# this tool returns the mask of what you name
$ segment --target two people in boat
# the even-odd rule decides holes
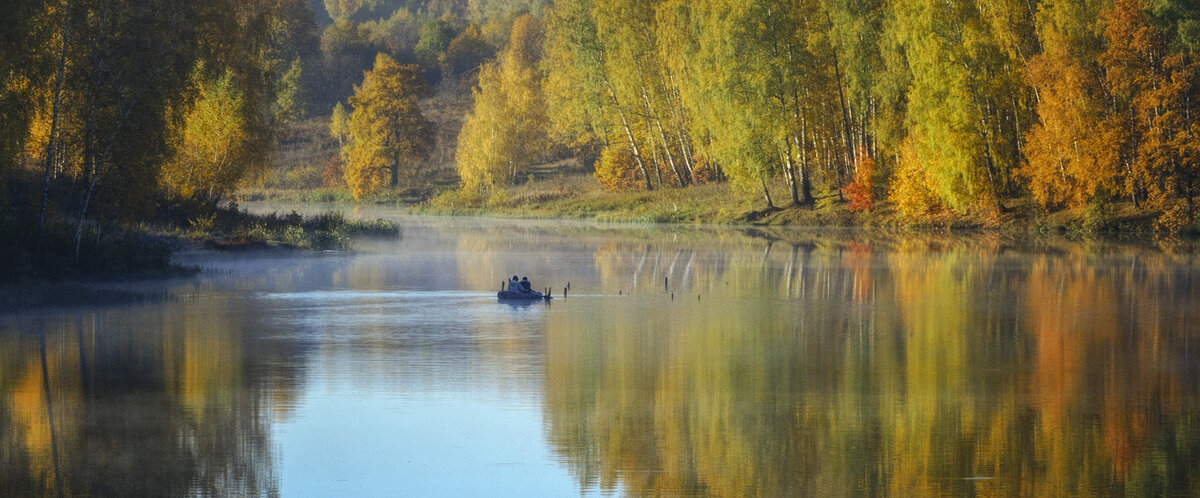
[[[508,291],[512,292],[527,293],[533,292],[531,286],[531,284],[527,277],[523,277],[520,281],[515,274],[508,283]]]

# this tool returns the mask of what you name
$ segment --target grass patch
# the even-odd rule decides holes
[[[352,239],[356,237],[395,237],[400,235],[400,228],[396,223],[381,219],[372,221],[356,220],[346,220],[342,214],[335,212],[306,217],[294,212],[287,214],[254,215],[241,210],[235,204],[225,208],[182,214],[173,226],[173,232],[177,236],[204,243],[208,247],[220,249],[234,249],[279,246],[310,250],[347,250],[351,248]]]

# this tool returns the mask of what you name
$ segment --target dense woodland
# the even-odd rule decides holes
[[[870,208],[877,199],[889,199],[901,214],[915,218],[938,213],[987,215],[1001,210],[1005,199],[1029,197],[1047,211],[1127,202],[1161,215],[1160,227],[1173,230],[1195,222],[1194,198],[1200,185],[1200,4],[1187,0],[958,1],[896,0],[559,0],[531,28],[515,25],[509,47],[480,76],[474,112],[465,124],[457,151],[465,187],[488,191],[520,177],[520,169],[553,145],[569,144],[581,152],[594,151],[596,178],[609,189],[664,189],[727,179],[747,195],[760,196],[767,205],[809,205],[820,195],[848,196],[853,208]],[[773,192],[767,187],[781,177],[787,193]]]
[[[194,222],[240,187],[269,178],[292,131],[306,125],[335,146],[305,167],[323,184],[348,188],[359,200],[376,192],[426,185],[439,166],[457,165],[462,187],[447,195],[479,201],[527,178],[530,166],[570,157],[593,167],[598,183],[611,190],[683,188],[700,183],[727,182],[768,206],[806,206],[825,196],[846,199],[852,209],[870,209],[884,199],[906,217],[995,215],[1009,199],[1029,199],[1045,211],[1129,204],[1157,216],[1164,231],[1195,227],[1200,171],[1200,6],[1189,0],[956,1],[838,0],[307,0],[197,1],[21,0],[8,7],[0,31],[0,233],[22,251],[9,251],[5,263],[22,265],[51,253],[65,258],[53,264],[77,264],[112,231],[165,217]]]

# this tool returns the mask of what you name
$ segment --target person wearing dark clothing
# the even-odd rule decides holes
[[[520,284],[524,291],[525,292],[532,292],[531,283],[528,279],[527,277],[522,277]]]

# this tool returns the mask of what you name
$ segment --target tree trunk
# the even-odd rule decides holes
[[[604,81],[616,109],[621,119],[623,129],[630,143],[635,161],[639,168],[645,182],[646,190],[653,190],[652,181],[643,159],[640,148],[634,136],[626,115],[624,111],[621,107],[610,82],[605,77]]]
[[[810,174],[807,140],[807,122],[801,113],[801,134],[797,145],[800,150],[800,165],[799,169],[800,177],[800,188],[802,199],[804,204],[813,204],[812,186]]]
[[[683,161],[687,179],[690,184],[695,182],[694,173],[694,161],[688,143],[688,133],[684,121],[683,112],[677,105],[678,98],[673,76],[668,75],[667,77],[670,84],[667,88],[667,93],[668,107],[671,112],[673,124],[676,130],[678,140],[680,147],[680,154]],[[677,97],[674,99],[670,98],[673,94]]]
[[[760,175],[760,183],[767,206],[768,209],[775,209],[775,206],[772,200],[770,193],[768,189],[764,178]]]
[[[686,186],[687,182],[684,175],[682,174],[670,149],[661,121],[656,117],[654,120],[657,126],[659,137],[661,142],[668,162],[677,180],[680,187]]]
[[[393,190],[398,186],[399,174],[400,155],[398,152],[390,167],[390,186]]]
[[[54,94],[52,102],[50,128],[46,148],[45,168],[39,211],[38,240],[40,240],[44,227],[48,204],[49,192],[54,160],[54,149],[57,130],[57,124],[65,76],[65,67],[71,30],[71,0],[67,0],[64,11],[64,21],[62,31],[62,43],[58,67],[56,74]]]
[[[840,62],[835,50],[833,53],[833,66],[835,74],[835,82],[837,86],[838,94],[842,117],[844,138],[845,142],[845,163],[847,167],[851,167],[854,163],[854,146],[851,129],[849,113],[844,93],[842,79],[840,71]]]
[[[786,148],[783,155],[785,171],[785,178],[791,199],[791,206],[799,206],[801,203],[799,198],[797,181],[792,157],[793,149],[791,140],[785,138]]]

